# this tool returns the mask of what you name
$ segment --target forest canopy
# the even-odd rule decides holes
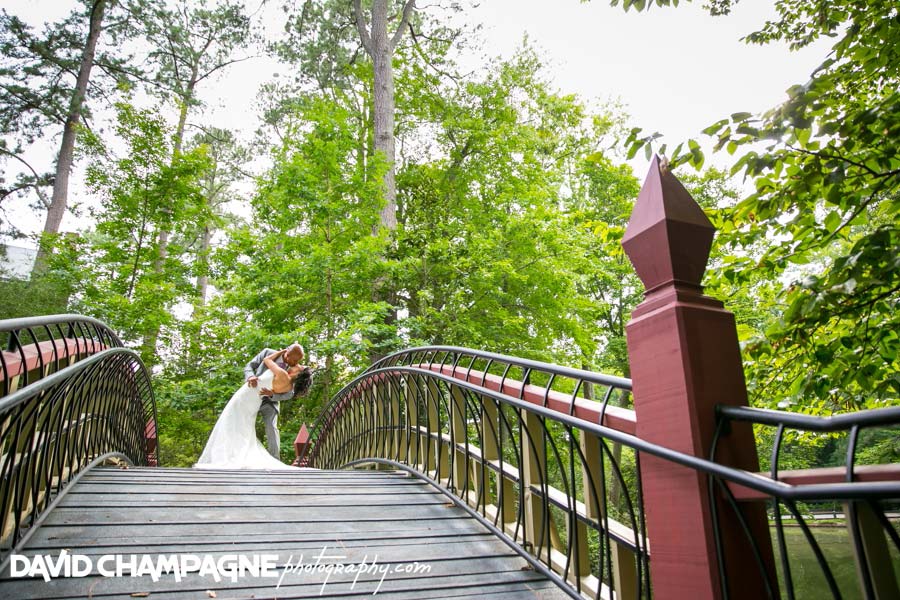
[[[0,318],[74,311],[104,319],[152,368],[170,463],[187,464],[199,454],[212,421],[241,380],[241,366],[260,349],[301,341],[317,371],[313,392],[283,417],[285,433],[315,419],[321,404],[373,359],[412,345],[458,345],[628,376],[624,327],[644,292],[619,244],[641,183],[626,160],[643,150],[664,154],[720,231],[704,285],[737,315],[752,404],[822,414],[897,404],[900,393],[900,230],[897,215],[900,204],[900,16],[895,2],[781,0],[775,4],[778,17],[744,38],[750,44],[786,43],[798,48],[827,36],[833,48],[809,80],[789,88],[786,101],[758,115],[736,106],[730,115],[710,115],[710,126],[691,140],[670,140],[628,125],[627,106],[595,103],[556,88],[541,52],[526,41],[511,58],[489,58],[474,72],[460,64],[460,48],[478,44],[482,34],[465,19],[470,4],[445,0],[420,6],[411,0],[277,1],[278,33],[255,4],[231,0],[78,0],[64,19],[37,28],[0,8],[0,236],[15,241],[24,229],[7,217],[12,204],[28,205],[45,223],[31,280],[2,279]],[[220,74],[259,55],[278,61],[288,76],[271,80],[259,90],[260,128],[250,140],[205,117],[202,90]],[[612,1],[606,10],[674,8],[678,0]],[[56,158],[46,169],[32,163],[31,156],[42,143]],[[704,6],[713,14],[727,14],[738,0],[712,0]],[[61,232],[61,215],[77,213],[82,227]],[[705,166],[709,151],[727,159],[729,171]],[[68,185],[74,166],[84,181]]]

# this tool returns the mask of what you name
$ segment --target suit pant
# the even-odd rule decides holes
[[[279,402],[264,398],[259,408],[259,412],[262,416],[265,425],[267,442],[267,449],[272,456],[280,460],[280,436],[277,424],[279,409]]]

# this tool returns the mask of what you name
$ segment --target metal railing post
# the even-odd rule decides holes
[[[900,591],[895,574],[890,551],[883,526],[879,521],[878,515],[867,502],[853,501],[844,503],[844,514],[850,528],[855,530],[855,537],[859,539],[858,547],[854,543],[853,554],[862,597],[871,597],[877,600],[884,600],[900,598]],[[872,588],[868,591],[864,584],[867,580]]]
[[[390,377],[385,381],[386,391],[389,407],[390,447],[390,455],[393,459],[398,460],[402,459],[401,450],[403,442],[403,434],[405,430],[401,428],[403,416],[401,408],[399,384],[399,378]]]
[[[467,493],[472,491],[468,475],[466,451],[459,446],[467,446],[467,429],[464,414],[465,398],[460,389],[455,385],[450,388],[449,410],[450,414],[450,427],[452,443],[451,453],[454,485],[458,494],[467,500]]]
[[[414,376],[407,376],[403,378],[404,383],[403,390],[408,425],[407,432],[408,442],[408,463],[419,470],[422,470],[420,464],[420,448],[422,445],[422,437],[419,428],[419,417],[417,389]]]
[[[541,559],[542,553],[546,548],[548,563],[550,556],[549,528],[545,518],[544,498],[534,489],[546,486],[546,442],[539,417],[532,412],[522,410],[521,414],[522,434],[521,432],[522,458],[521,479],[520,484],[523,490],[526,548],[528,543],[533,544],[532,553]]]
[[[491,482],[493,476],[498,494],[504,479],[499,470],[495,476],[485,465],[499,460],[500,446],[498,436],[499,422],[498,407],[492,399],[482,396],[480,400],[480,416],[483,441],[482,455],[483,461],[482,468],[476,468],[475,476],[479,502],[485,507],[492,505],[495,499],[495,495],[491,493]]]
[[[440,421],[440,414],[439,405],[442,391],[435,381],[430,379],[425,382],[426,396],[426,426],[428,437],[427,441],[429,445],[426,451],[426,468],[429,472],[436,471],[435,479],[441,481],[448,477],[449,467],[448,453],[444,446]]]

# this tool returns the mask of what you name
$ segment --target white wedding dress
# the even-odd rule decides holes
[[[271,387],[273,376],[272,371],[266,370],[259,378],[257,388],[251,388],[245,383],[232,397],[223,410],[210,435],[205,448],[198,462],[193,465],[194,468],[215,469],[301,469],[283,463],[271,455],[257,438],[255,427],[256,417],[262,400],[258,390],[263,387]]]

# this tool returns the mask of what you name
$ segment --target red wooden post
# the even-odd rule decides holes
[[[639,438],[688,454],[708,458],[714,431],[716,404],[747,405],[747,396],[734,318],[719,301],[703,295],[701,285],[715,229],[682,184],[655,157],[634,208],[622,244],[645,287],[645,300],[636,308],[626,329]],[[648,455],[641,455],[641,473],[651,551],[650,568],[654,597],[662,599],[715,599],[723,598],[706,475]],[[766,598],[764,583],[750,547],[731,508],[719,500],[719,523],[725,543],[727,582],[731,598]],[[720,443],[719,462],[751,471],[758,471],[758,459],[751,427],[737,424]],[[743,506],[771,574],[772,552],[764,508],[760,504]]]
[[[157,448],[158,442],[157,435],[156,422],[152,419],[145,424],[145,435],[148,466],[158,466],[157,455]]]
[[[305,456],[302,465],[300,458],[309,442],[309,435],[305,422],[299,430],[294,442],[295,454],[295,459],[292,464],[294,466],[306,466],[307,459]]]

